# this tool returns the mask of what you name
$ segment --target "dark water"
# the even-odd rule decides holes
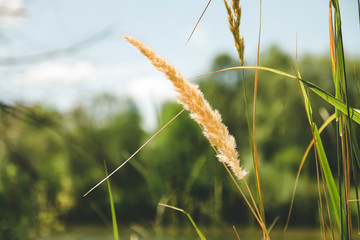
[[[152,229],[147,229],[137,225],[133,225],[125,228],[120,228],[119,231],[120,239],[139,240],[145,239],[154,240],[166,240],[170,239],[175,240],[199,239],[196,231],[192,228],[178,228],[172,227]],[[41,240],[96,240],[110,240],[114,239],[112,231],[113,229],[95,226],[78,226],[74,227],[70,227],[66,232],[55,234],[52,236],[41,238]],[[315,240],[322,239],[319,229],[310,229],[288,229],[285,233],[281,230],[273,230],[270,234],[271,239],[282,240]],[[208,240],[215,240],[232,239],[236,240],[237,238],[231,225],[227,227],[215,228],[201,228],[202,232]],[[241,240],[258,240],[262,239],[262,234],[260,230],[255,228],[237,229],[237,230]]]

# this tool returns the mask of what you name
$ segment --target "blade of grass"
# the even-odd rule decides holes
[[[314,134],[317,147],[317,149],[321,166],[323,170],[326,182],[330,197],[334,210],[334,215],[335,213],[337,223],[340,229],[341,224],[340,217],[341,211],[342,211],[340,207],[340,197],[330,168],[322,143],[317,127],[314,124]]]
[[[348,237],[352,240],[352,225],[350,204],[348,201],[350,198],[350,166],[353,166],[352,135],[352,128],[350,118],[350,111],[348,95],[348,87],[346,75],[345,60],[343,43],[341,17],[340,9],[338,0],[333,0],[332,5],[334,9],[335,33],[334,43],[335,49],[335,70],[336,74],[334,75],[336,98],[345,102],[347,113],[346,112],[347,118],[342,115],[338,116],[337,120],[339,120],[338,129],[338,135],[340,136],[341,144],[338,144],[342,154],[342,158],[338,158],[339,164],[342,159],[343,166],[339,179],[339,186],[341,188],[343,180],[345,193],[343,195],[340,190],[340,197],[345,199],[339,203],[346,205],[346,221],[343,221],[344,228],[342,228],[342,237]]]
[[[355,132],[356,131],[352,131],[352,136],[351,134],[352,140],[352,144],[353,150],[357,164],[359,170],[360,168],[360,151],[359,146]]]
[[[324,99],[333,106],[341,111],[346,114],[349,109],[351,119],[355,121],[360,124],[360,114],[355,111],[351,108],[348,109],[345,104],[338,100],[315,85],[296,76],[274,69],[266,67],[242,66],[238,66],[240,67],[235,67],[223,69],[218,71],[206,74],[199,76],[199,77],[227,71],[231,70],[248,69],[257,69],[271,72],[294,79],[296,79],[300,81],[315,93]],[[317,148],[320,160],[321,165],[323,169],[325,178],[328,185],[329,193],[334,210],[338,225],[341,226],[340,222],[340,201],[339,196],[337,192],[336,186],[331,172],[321,140],[316,126],[314,123],[314,137],[317,144]]]
[[[359,168],[360,170],[359,162],[360,152],[359,147],[355,133],[355,130],[354,130],[351,135],[353,148],[353,153],[354,153],[357,165],[356,165],[353,160],[352,165],[353,175],[355,186],[355,191],[356,197],[358,200],[359,196],[359,192],[358,189],[360,176],[359,175]],[[356,202],[357,212],[357,217],[358,229],[358,233],[360,230],[360,203],[358,202]]]
[[[128,162],[143,148],[150,142],[161,132],[171,123],[182,113],[186,110],[184,109],[182,110],[168,122],[159,130],[151,137],[138,149],[125,161],[117,168],[112,172],[105,178],[98,183],[93,187],[86,193],[82,196],[84,197],[86,196],[101,184],[109,178],[116,172],[121,168]]]
[[[260,180],[258,162],[257,148],[256,137],[256,107],[258,79],[258,69],[255,70],[254,90],[254,94],[253,113],[253,144],[254,150],[253,148],[254,154],[254,167],[256,179],[256,185],[258,194],[261,217],[265,222],[265,214],[261,191]],[[257,68],[259,65],[260,57],[260,53],[261,31],[261,19],[262,1],[260,0],[260,4],[259,9],[260,7],[259,26],[258,44],[257,53],[257,59],[256,64]]]
[[[330,94],[323,90],[319,87],[312,83],[305,80],[299,78],[295,76],[273,68],[258,66],[240,66],[236,67],[226,68],[218,71],[212,72],[194,77],[195,78],[203,77],[206,76],[218,73],[234,70],[249,69],[257,69],[270,72],[287,77],[294,79],[300,80],[307,87],[312,91],[322,98],[327,102],[342,112],[346,115],[347,115],[348,111],[346,104],[337,99]],[[356,122],[356,123],[360,124],[360,113],[354,110],[353,108],[349,107],[349,112],[350,118]]]
[[[112,222],[113,228],[114,238],[115,240],[119,240],[119,236],[117,222],[115,210],[114,203],[112,195],[112,193],[109,179],[107,179],[107,184],[109,195],[109,197],[111,209]],[[104,160],[104,165],[106,176],[108,176],[108,172],[107,170],[106,163]]]
[[[304,104],[314,141],[315,147],[315,160],[316,166],[317,182],[319,201],[319,212],[321,220],[321,224],[323,231],[323,235],[324,239],[327,239],[326,233],[325,220],[323,209],[322,198],[320,183],[319,172],[321,172],[321,177],[323,184],[327,209],[330,209],[329,204],[328,197],[326,193],[326,186],[332,186],[331,183],[334,182],[333,177],[330,170],[330,175],[324,176],[324,169],[328,165],[328,161],[324,150],[322,144],[319,131],[318,132],[316,123],[313,120],[312,109],[308,93],[305,89],[304,84],[301,80],[301,75],[299,70],[297,70],[298,82],[300,86],[301,92],[303,98]],[[338,211],[337,206],[333,204],[333,208],[335,212],[336,219],[338,220],[336,213]],[[320,162],[321,167],[319,170],[319,163]],[[320,155],[320,152],[325,153]],[[336,185],[335,188],[336,190]]]
[[[284,229],[284,231],[286,231],[289,224],[290,219],[294,201],[295,197],[296,190],[300,175],[306,159],[307,159],[308,154],[314,143],[314,139],[313,137],[307,148],[303,156],[299,166],[295,182],[291,199],[290,206],[286,223]],[[332,114],[323,124],[320,128],[319,131],[320,135],[324,129],[335,119],[335,114]]]
[[[159,203],[159,205],[165,207],[170,208],[177,211],[184,213],[188,218],[195,229],[197,233],[201,240],[206,240],[206,238],[205,237],[197,226],[193,219],[192,219],[191,215],[184,210],[173,206],[161,203]]]
[[[326,240],[325,222],[324,218],[323,211],[319,178],[318,162],[320,162],[321,169],[320,170],[323,182],[325,180],[326,186],[329,192],[330,197],[332,204],[333,209],[338,227],[342,230],[343,215],[342,206],[340,203],[340,197],[336,187],[334,179],[330,168],[328,162],[319,132],[316,124],[313,120],[312,114],[312,110],[308,94],[305,90],[304,86],[305,84],[303,80],[301,80],[301,76],[299,71],[297,71],[298,81],[300,85],[303,99],[309,122],[313,136],[315,145],[315,154],[316,162],[317,176],[319,199],[319,203],[320,210],[324,231],[324,237]],[[328,197],[325,193],[326,204],[329,209],[328,201]],[[324,187],[325,190],[325,184]]]

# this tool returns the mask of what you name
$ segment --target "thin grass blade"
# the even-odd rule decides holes
[[[112,193],[109,179],[107,179],[107,188],[108,186],[109,197],[111,209],[112,222],[113,228],[114,238],[115,240],[119,240],[119,236],[117,222],[115,208]],[[108,176],[108,173],[105,161],[104,163],[106,176]]]
[[[206,11],[209,6],[211,2],[211,0],[209,0],[209,1],[206,6],[198,20],[189,37],[185,45],[187,45],[194,33],[197,27]]]
[[[184,210],[173,206],[161,203],[158,204],[161,206],[162,206],[173,209],[174,210],[184,213],[188,218],[192,224],[201,240],[206,240],[206,238],[205,237],[197,226],[193,219],[192,219],[191,215]]]
[[[312,83],[305,80],[301,79],[296,76],[284,72],[279,70],[267,67],[255,66],[237,66],[239,67],[234,67],[228,68],[213,72],[198,76],[195,78],[201,77],[232,70],[249,69],[257,69],[266,71],[271,72],[276,74],[294,79],[300,80],[303,84],[316,94],[322,98],[327,102],[342,112],[346,115],[348,115],[348,110],[349,112],[349,117],[354,121],[359,124],[360,124],[360,113],[356,111],[351,107],[349,107],[345,104],[328,93],[324,90]]]
[[[284,231],[286,231],[290,220],[292,210],[295,197],[296,190],[300,175],[306,159],[307,159],[308,154],[314,143],[314,139],[312,139],[307,148],[303,156],[299,166],[295,182],[294,186],[288,214],[288,216],[284,229]],[[323,124],[320,128],[319,131],[320,135],[324,129],[335,119],[335,114],[332,114]]]
[[[240,237],[237,231],[235,226],[233,224],[233,228],[235,233],[238,240],[240,240]]]
[[[340,199],[334,179],[329,165],[328,162],[319,132],[316,126],[314,124],[313,128],[315,140],[319,158],[324,175],[326,184],[334,210],[335,218],[336,216],[336,221],[339,227],[339,229],[341,225],[340,222]]]

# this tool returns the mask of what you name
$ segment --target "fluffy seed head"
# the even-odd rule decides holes
[[[155,51],[145,45],[140,41],[130,36],[124,35],[123,37],[139,50],[142,54],[146,56],[149,60],[159,71],[164,73],[167,78],[173,83],[175,90],[179,93],[178,100],[186,109],[190,111],[190,116],[203,127],[203,133],[212,146],[216,147],[218,153],[217,157],[221,163],[222,162],[228,165],[239,179],[244,179],[246,172],[239,166],[238,153],[236,150],[236,146],[234,136],[230,135],[226,126],[222,122],[221,116],[218,111],[212,109],[209,103],[205,99],[202,92],[199,90],[198,86],[186,80],[185,79],[180,72],[176,71],[175,67],[163,58],[155,53]]]

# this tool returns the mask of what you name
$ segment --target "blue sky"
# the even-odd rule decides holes
[[[153,48],[176,66],[187,78],[207,72],[209,65],[216,54],[226,52],[235,55],[232,37],[229,31],[223,0],[213,0],[188,45],[184,45],[198,18],[207,4],[207,0],[190,1],[152,0],[124,1],[104,0],[0,0],[0,6],[12,10],[19,10],[25,14],[19,17],[10,17],[0,16],[0,59],[24,56],[66,47],[83,40],[106,28],[110,28],[112,32],[110,36],[93,46],[77,53],[65,57],[16,66],[8,66],[0,65],[0,100],[7,103],[20,102],[31,104],[39,103],[65,111],[69,110],[77,105],[86,105],[92,97],[103,92],[108,92],[116,96],[133,98],[138,104],[143,114],[147,117],[143,125],[149,129],[154,127],[153,107],[168,99],[174,99],[175,95],[169,82],[150,65],[135,49],[121,38],[124,33],[134,36]],[[321,54],[328,54],[329,45],[328,34],[328,0],[305,0],[301,1],[283,0],[263,1],[262,24],[262,42],[261,49],[265,50],[274,43],[294,57],[296,45],[296,35],[298,40],[298,51],[300,55],[308,53]],[[255,63],[259,19],[259,1],[241,0],[242,20],[240,31],[245,39],[245,57],[247,66]],[[360,29],[356,0],[340,0],[342,14],[343,34],[347,54],[360,57]]]

